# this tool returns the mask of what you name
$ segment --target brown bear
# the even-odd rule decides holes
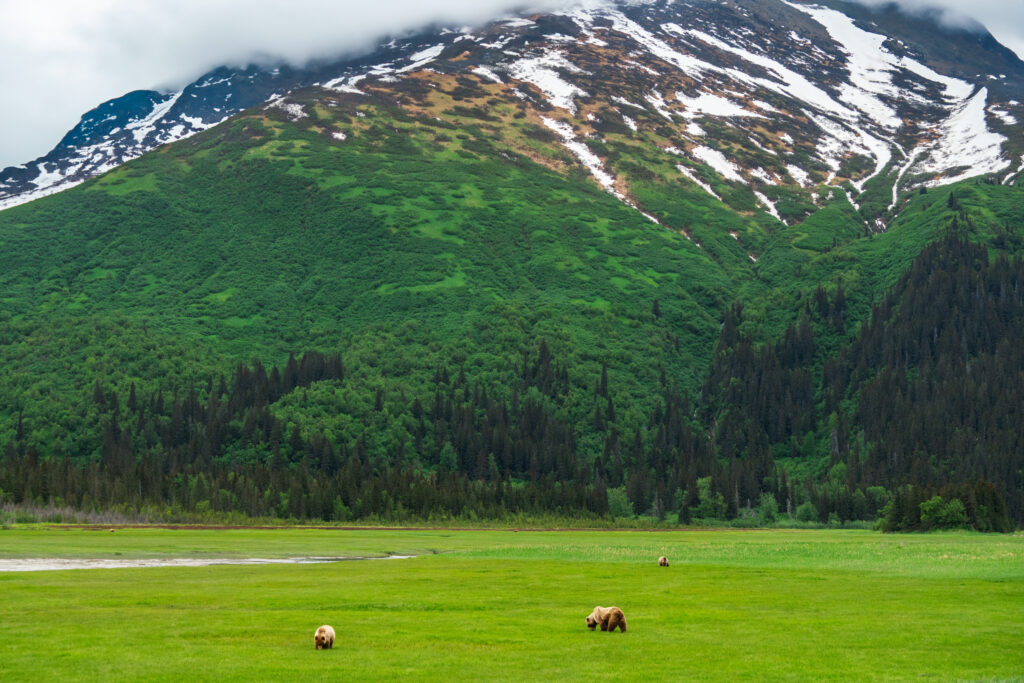
[[[669,567],[669,562],[665,556],[661,556],[660,558],[659,556],[658,562],[659,566],[665,567]]]
[[[332,649],[335,638],[335,631],[330,625],[321,625],[316,631],[314,637],[315,649]]]
[[[622,632],[626,632],[626,619],[621,609],[615,606],[604,608],[606,607],[596,606],[591,614],[586,617],[586,623],[588,628],[593,631],[599,624],[601,631],[614,631],[617,626]]]

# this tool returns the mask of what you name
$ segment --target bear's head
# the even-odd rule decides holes
[[[586,617],[586,624],[589,629],[594,631],[600,622],[597,613],[599,608],[595,608],[595,610],[591,614]]]
[[[329,643],[328,634],[324,628],[319,628],[315,635],[315,648],[319,650],[320,649],[328,649]]]

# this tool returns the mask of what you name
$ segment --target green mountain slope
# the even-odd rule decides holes
[[[735,512],[758,489],[802,499],[780,483],[773,465],[740,451],[741,463],[724,462],[712,436],[714,413],[689,404],[705,385],[728,310],[743,303],[742,332],[755,343],[780,340],[821,291],[845,296],[841,326],[815,318],[816,346],[804,363],[815,373],[845,344],[925,245],[942,236],[953,219],[991,248],[1019,253],[1024,226],[1019,189],[971,182],[915,196],[885,234],[869,235],[842,191],[824,195],[807,219],[788,227],[752,210],[734,187],[718,187],[724,203],[667,172],[666,161],[628,135],[606,131],[604,152],[644,213],[601,189],[531,112],[472,91],[456,100],[445,91],[409,104],[405,94],[352,96],[314,89],[294,95],[304,116],[276,107],[250,111],[191,139],[160,149],[71,191],[0,213],[0,443],[7,451],[4,496],[22,502],[67,494],[77,504],[212,504],[214,509],[324,518],[396,513],[393,504],[365,502],[382,491],[446,490],[417,476],[448,471],[450,487],[481,487],[475,514],[497,514],[502,510],[606,513],[611,499],[605,490],[621,487],[635,511],[662,513],[687,496],[697,506],[696,477],[709,476]],[[220,476],[224,497],[190,491],[182,498],[152,482],[129,496],[115,487],[85,496],[90,476],[109,482],[130,468],[137,478]],[[826,426],[810,422],[784,455],[818,466],[830,457],[817,446]],[[21,471],[26,462],[93,463],[76,485]],[[301,371],[287,360],[313,351],[337,358],[343,372]],[[451,495],[414,508],[417,514],[464,514],[470,496]],[[245,484],[260,489],[261,503],[242,504],[242,478],[226,484],[232,462],[254,467]],[[678,414],[669,432],[689,435],[658,460],[654,456],[673,405]],[[335,482],[313,505],[308,484],[319,480]],[[364,496],[349,490],[362,480],[378,487]],[[739,495],[739,479],[752,479],[748,496]],[[258,388],[242,391],[249,367]]]
[[[292,126],[279,111],[245,117],[132,163],[74,191],[3,214],[3,286],[10,325],[45,315],[50,319],[119,316],[146,328],[146,334],[187,340],[232,364],[239,360],[283,361],[291,351],[344,348],[381,374],[422,376],[441,363],[457,363],[491,381],[503,379],[512,360],[542,337],[596,374],[611,359],[637,399],[662,366],[694,387],[704,373],[722,309],[738,285],[736,276],[751,277],[746,255],[714,260],[683,236],[652,223],[578,175],[561,176],[521,155],[506,159],[482,131],[473,137],[407,118],[398,109],[367,108],[375,123],[340,145],[323,131],[334,119]],[[736,220],[730,212],[712,207],[708,222]]]

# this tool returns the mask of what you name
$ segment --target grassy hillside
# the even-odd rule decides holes
[[[150,340],[160,347],[178,340],[193,347],[208,369],[232,369],[239,359],[282,363],[289,353],[312,349],[343,350],[354,373],[406,378],[414,384],[440,363],[458,365],[487,381],[502,380],[510,363],[542,337],[595,375],[608,360],[637,397],[664,366],[693,385],[703,373],[721,309],[734,287],[731,276],[682,236],[658,227],[579,176],[563,177],[524,158],[502,159],[493,147],[467,153],[463,144],[437,142],[442,131],[404,120],[396,134],[386,113],[376,112],[372,128],[339,145],[311,127],[296,127],[258,115],[242,118],[189,141],[148,156],[73,191],[0,216],[5,327],[13,347],[31,336],[30,324],[82,327],[78,335],[108,337],[103,321],[137,328],[110,362],[105,382],[122,387],[166,373],[118,368]],[[52,363],[74,349],[10,357],[8,377],[34,375],[49,385],[58,367]],[[95,373],[75,362],[76,386],[91,386]],[[9,418],[20,406],[8,402],[3,411]],[[670,338],[682,331],[679,351]],[[657,298],[662,317],[650,313]]]

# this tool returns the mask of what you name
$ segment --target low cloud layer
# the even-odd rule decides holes
[[[872,6],[890,5],[894,4],[911,13],[938,13],[941,21],[947,26],[980,31],[987,30],[1004,45],[1013,50],[1024,60],[1024,0],[853,0],[853,1]]]
[[[88,111],[104,101],[137,89],[179,87],[217,65],[281,58],[294,63],[366,49],[384,35],[403,33],[435,22],[450,25],[478,25],[523,7],[549,9],[574,5],[576,0],[375,0],[359,3],[349,0],[292,0],[286,7],[269,0],[179,0],[175,2],[139,2],[135,0],[46,0],[42,2],[0,0],[0,149],[0,167],[22,163],[46,153]],[[1024,56],[1024,0],[972,0],[966,8],[963,0],[900,0],[900,4],[912,10],[934,4],[947,8],[946,21],[962,23],[967,15],[985,24],[1000,41]]]

